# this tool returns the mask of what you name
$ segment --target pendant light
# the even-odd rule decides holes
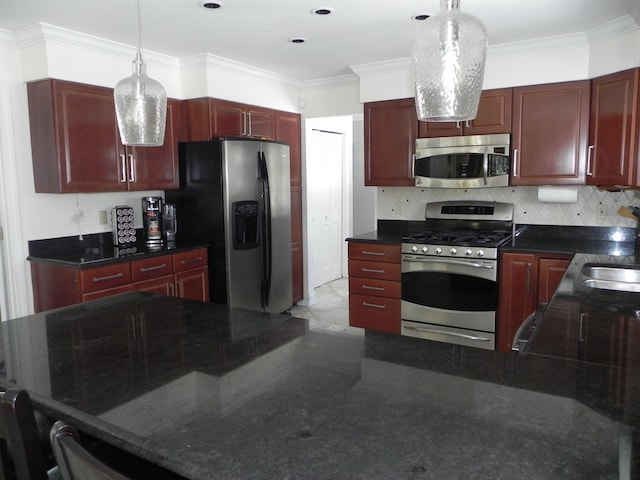
[[[476,116],[479,99],[481,94],[488,37],[483,25],[476,17],[459,11],[459,0],[440,0],[440,12],[423,21],[417,30],[412,53],[415,78],[415,97],[418,120],[439,122],[472,120]]]
[[[165,90],[160,83],[146,76],[146,64],[142,59],[140,48],[140,16],[138,0],[135,0],[137,29],[137,53],[133,62],[133,75],[118,82],[114,90],[114,99],[118,126],[122,142],[126,145],[137,146],[162,146],[164,142],[167,100]]]

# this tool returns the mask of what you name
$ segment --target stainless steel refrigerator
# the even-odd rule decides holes
[[[208,242],[210,297],[212,302],[274,313],[284,312],[292,306],[290,172],[289,146],[280,142],[232,138],[179,144],[180,164],[180,190],[165,191],[165,202],[176,204],[178,241]]]

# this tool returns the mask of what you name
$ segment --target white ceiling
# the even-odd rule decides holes
[[[440,0],[221,0],[222,8],[211,10],[200,7],[201,0],[140,0],[141,48],[180,58],[206,53],[230,59],[302,81],[319,79],[352,73],[348,66],[408,58],[417,21],[410,17],[419,14],[432,14],[439,10]],[[640,0],[460,0],[461,10],[479,17],[487,28],[490,46],[558,35],[585,32],[638,10],[637,4]],[[135,0],[0,0],[0,27],[12,31],[40,22],[130,45],[136,45]],[[312,10],[322,7],[333,8],[333,13],[327,16],[313,15]],[[287,40],[299,36],[308,40],[302,44],[293,44]]]

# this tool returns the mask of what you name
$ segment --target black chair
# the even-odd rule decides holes
[[[44,480],[57,478],[57,468],[47,470],[47,465],[43,439],[39,432],[31,400],[27,392],[23,390],[10,390],[0,392],[0,464],[0,478],[7,480]]]
[[[130,480],[130,479],[108,466],[84,448],[79,442],[79,435],[75,428],[63,421],[57,421],[53,426],[50,433],[50,440],[57,463],[63,480]]]

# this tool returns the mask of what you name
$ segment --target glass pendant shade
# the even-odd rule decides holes
[[[459,11],[459,0],[441,0],[441,11],[423,21],[417,30],[412,53],[415,79],[415,99],[418,118],[423,121],[463,121],[475,119],[482,87],[488,37],[483,25],[476,17]]]
[[[133,75],[120,81],[116,85],[114,91],[114,99],[117,121],[121,139],[124,145],[137,146],[162,146],[164,142],[166,119],[167,98],[165,90],[160,83],[146,76],[146,65],[142,58],[140,50],[140,24],[139,6],[136,0],[136,8],[138,40],[138,48],[136,56],[133,62]]]

